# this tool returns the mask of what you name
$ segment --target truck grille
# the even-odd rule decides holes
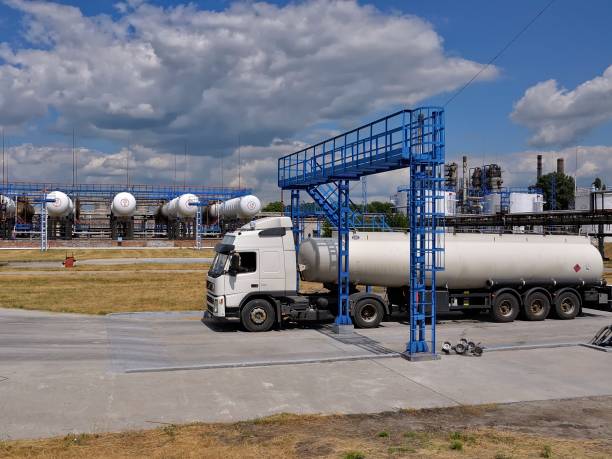
[[[206,306],[208,311],[212,313],[214,312],[214,296],[209,293],[207,295],[207,302]]]

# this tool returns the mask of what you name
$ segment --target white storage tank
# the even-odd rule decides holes
[[[543,212],[543,195],[537,193],[515,192],[511,192],[509,195],[509,206],[508,213],[524,213]]]
[[[484,199],[483,208],[483,214],[491,215],[496,214],[501,212],[501,193],[492,193],[485,195]]]
[[[197,205],[191,205],[199,203],[199,198],[193,194],[188,193],[180,196],[176,202],[176,213],[179,218],[192,218],[196,215],[197,211]]]
[[[5,216],[6,215],[10,217],[14,216],[16,212],[16,206],[15,201],[8,197],[3,195],[0,195],[0,210],[5,212]]]
[[[162,215],[167,218],[172,219],[174,219],[178,217],[177,211],[178,197],[177,197],[162,205]]]
[[[211,205],[209,211],[210,215],[214,218],[222,217],[227,218],[248,219],[253,217],[259,213],[261,209],[261,202],[255,195],[247,195]]]
[[[133,216],[136,208],[136,199],[131,193],[127,192],[119,192],[113,199],[111,206],[111,213],[116,217],[129,217]]]
[[[438,199],[437,206],[442,205],[443,207],[444,214],[450,216],[456,215],[457,201],[456,192],[444,190],[442,193],[444,199]],[[399,192],[393,196],[391,200],[397,212],[407,216],[408,212],[408,192]],[[431,199],[428,199],[427,211],[431,211]]]
[[[46,195],[46,201],[45,206],[49,216],[56,218],[62,218],[67,216],[71,214],[74,210],[74,205],[71,199],[64,193],[60,191],[52,191]]]
[[[444,211],[445,215],[450,216],[455,216],[457,212],[457,199],[456,192],[452,191],[444,191]]]
[[[577,236],[567,236],[503,234],[479,234],[459,233],[445,235],[444,271],[438,273],[436,278],[439,286],[447,284],[450,289],[485,288],[490,280],[498,283],[512,281],[555,281],[560,284],[596,283],[603,277],[603,258],[587,237]],[[394,235],[385,240],[382,232],[372,239],[366,239],[366,233],[359,233],[359,239],[350,239],[350,250],[349,265],[351,282],[366,285],[397,287],[409,285],[409,234]],[[337,241],[333,239],[311,239],[303,240],[300,246],[299,264],[305,266],[301,274],[305,281],[332,283],[337,282]]]

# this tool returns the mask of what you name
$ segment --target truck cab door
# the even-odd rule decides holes
[[[234,253],[230,262],[230,268],[225,278],[226,308],[238,308],[243,298],[249,294],[260,290],[260,284],[259,255],[257,251],[249,250],[245,251],[239,251]]]

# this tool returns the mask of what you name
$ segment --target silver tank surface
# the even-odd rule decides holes
[[[484,288],[491,279],[494,283],[517,282],[533,282],[555,280],[558,284],[598,283],[604,274],[602,257],[586,236],[566,236],[511,234],[445,234],[444,271],[437,273],[436,280],[439,287],[447,285],[449,289],[471,289]],[[350,253],[349,257],[350,281],[357,284],[397,287],[409,285],[409,236],[403,233],[361,233],[352,236],[349,243]],[[298,260],[304,281],[335,283],[337,279],[337,241],[333,239],[320,239],[310,238],[303,241],[300,246]]]

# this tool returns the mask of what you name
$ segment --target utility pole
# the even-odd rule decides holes
[[[4,126],[2,129],[2,184],[6,186],[5,171],[5,143],[4,130]]]
[[[75,130],[73,126],[72,135],[72,167],[72,172],[73,178],[72,176],[73,182],[73,188],[76,184],[76,162],[75,141]]]
[[[174,157],[174,190],[176,194],[177,188],[177,155],[175,152]]]
[[[187,171],[188,167],[187,166],[187,144],[185,141],[184,150],[184,173],[183,188],[186,189],[186,185]]]
[[[238,178],[239,182],[238,184],[238,188],[241,188],[241,150],[240,135],[238,135]]]

